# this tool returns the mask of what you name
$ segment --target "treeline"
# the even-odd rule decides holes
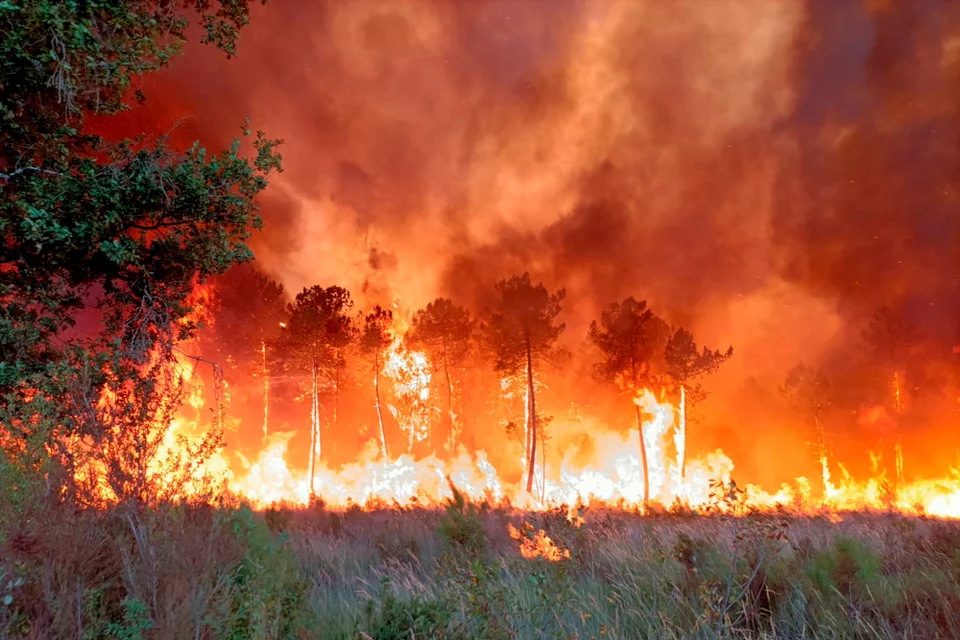
[[[341,425],[343,392],[359,388],[374,411],[380,452],[385,459],[391,456],[384,406],[407,438],[407,452],[413,452],[414,443],[430,438],[428,451],[454,453],[465,422],[463,396],[465,378],[475,371],[473,379],[481,382],[508,433],[517,433],[523,446],[526,490],[533,493],[537,457],[550,416],[545,414],[537,398],[549,375],[570,359],[559,341],[566,328],[560,318],[566,291],[551,291],[525,273],[494,283],[494,305],[476,314],[451,299],[439,297],[403,320],[384,307],[358,310],[348,290],[338,286],[304,288],[288,304],[282,286],[248,265],[233,270],[219,284],[218,305],[204,350],[229,363],[231,376],[247,385],[259,377],[264,408],[262,433],[266,438],[270,430],[270,396],[279,392],[309,404],[311,434],[309,459],[310,477],[324,450],[324,440],[351,430],[353,425]],[[638,430],[643,419],[632,399],[646,387],[677,402],[681,411],[706,397],[701,377],[717,370],[733,353],[698,347],[692,334],[682,327],[672,327],[644,302],[630,297],[612,304],[591,324],[587,337],[599,356],[593,367],[595,379],[624,394],[623,408],[633,407]],[[646,451],[641,437],[641,456],[646,477]],[[391,389],[387,403],[383,386],[385,376]],[[324,425],[331,427],[332,436],[323,436]]]

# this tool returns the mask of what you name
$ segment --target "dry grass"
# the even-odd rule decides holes
[[[591,510],[580,528],[570,525],[563,511],[530,514],[504,509],[391,509],[331,512],[319,507],[254,514],[235,505],[213,506],[167,506],[148,512],[70,511],[62,507],[44,507],[3,521],[0,531],[0,637],[5,638],[407,638],[960,638],[960,523],[874,514],[848,515],[842,521],[777,514],[743,518],[668,515],[645,517],[617,511]],[[558,562],[524,558],[507,532],[507,523],[522,528],[524,521],[545,532],[571,556]]]

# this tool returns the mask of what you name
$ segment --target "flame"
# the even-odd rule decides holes
[[[401,427],[408,436],[408,453],[412,452],[414,442],[423,442],[430,437],[430,397],[431,369],[426,355],[422,352],[408,350],[399,336],[395,338],[386,354],[385,375],[393,380],[397,404],[388,404],[388,409],[398,421]]]
[[[552,562],[557,562],[561,560],[570,558],[570,551],[559,548],[543,529],[535,530],[530,524],[523,522],[524,532],[519,531],[511,523],[507,526],[510,537],[520,543],[520,552],[523,557],[529,559],[542,558]]]
[[[533,496],[524,491],[523,482],[506,483],[483,450],[469,452],[461,446],[448,458],[415,455],[414,444],[430,438],[432,365],[425,353],[408,349],[398,337],[387,351],[384,375],[392,380],[394,402],[388,405],[410,440],[407,454],[384,460],[374,438],[355,462],[332,469],[325,460],[318,461],[314,477],[315,492],[331,507],[344,508],[355,505],[365,509],[385,504],[439,506],[452,496],[451,483],[469,499],[539,511],[566,505],[572,522],[579,525],[583,518],[570,506],[600,504],[643,511],[644,482],[637,429],[628,434],[592,429],[594,453],[587,461],[581,460],[577,448],[566,451],[558,464],[537,460],[536,476],[543,487]],[[842,464],[832,463],[825,451],[818,452],[818,465],[824,491],[815,493],[810,482],[802,476],[772,492],[748,484],[744,489],[743,506],[748,509],[788,508],[829,513],[834,518],[847,511],[878,510],[960,519],[960,470],[954,469],[941,479],[890,483],[881,456],[870,451],[872,475],[865,480],[855,480]],[[677,506],[701,512],[730,508],[716,497],[715,483],[731,483],[735,462],[720,449],[692,458],[685,449],[685,425],[682,409],[650,389],[641,389],[634,399],[642,414],[642,434],[647,450],[651,501],[666,508]],[[252,459],[218,450],[191,469],[189,479],[178,489],[181,497],[197,496],[210,487],[211,480],[224,484],[229,492],[261,508],[280,503],[307,505],[310,500],[310,479],[299,452],[289,451],[293,432],[268,433],[261,451]],[[198,362],[187,355],[191,350],[184,345],[173,363],[187,390],[183,406],[169,425],[155,425],[160,442],[148,470],[161,482],[173,482],[172,475],[191,446],[197,446],[211,427],[218,426],[208,410],[210,392],[198,374]],[[511,529],[511,536],[520,541],[524,557],[539,557],[554,561],[566,556],[543,531]],[[92,462],[77,470],[78,480],[87,481],[103,475],[102,463]],[[201,289],[195,300],[197,317],[204,317],[209,295]],[[103,408],[116,398],[108,388],[98,401]],[[116,499],[103,488],[101,500]]]

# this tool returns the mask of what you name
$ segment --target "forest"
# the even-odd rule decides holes
[[[957,253],[960,158],[960,11],[886,2],[839,9],[816,0],[732,0],[723,16],[648,2],[575,3],[348,3],[318,6],[214,1],[0,0],[0,640],[54,638],[373,638],[944,638],[960,636],[960,349]]]

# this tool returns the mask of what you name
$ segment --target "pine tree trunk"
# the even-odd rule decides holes
[[[830,476],[826,451],[825,436],[818,412],[814,414],[817,452],[818,458],[821,468],[821,475],[824,492],[825,501],[829,496],[831,489]]]
[[[904,470],[902,444],[901,409],[901,383],[899,374],[899,370],[895,369],[893,375],[894,393],[896,420],[896,436],[895,451],[896,479],[898,483],[903,481]]]
[[[387,445],[386,444],[383,417],[379,393],[380,354],[378,352],[375,356],[374,388],[375,390],[375,403],[377,414],[380,435],[382,456],[385,461],[388,459]]]
[[[677,451],[681,481],[685,480],[685,461],[686,439],[686,412],[685,385],[681,383],[680,388],[679,424],[678,451]]]
[[[532,493],[535,471],[536,456],[537,418],[533,375],[532,352],[529,337],[527,340],[527,379],[529,403],[529,421],[530,425],[527,478],[526,489],[527,493]]]
[[[263,395],[264,408],[263,429],[263,442],[267,440],[269,433],[268,424],[269,426],[269,377],[266,358],[266,345],[264,340],[262,343],[262,374],[264,382]]]
[[[645,509],[649,506],[649,476],[646,445],[644,435],[643,425],[640,407],[636,402],[636,396],[634,402],[639,438],[642,468],[643,482],[643,505]],[[636,363],[635,359],[631,355],[631,369],[633,385],[633,392],[635,397],[638,391],[638,377]]]
[[[637,425],[639,436],[642,467],[643,481],[643,501],[644,509],[649,505],[649,477],[646,447],[640,406],[635,404]]]
[[[317,372],[318,366],[315,354],[312,361],[311,415],[311,438],[309,464],[309,489],[311,497],[315,495],[315,468],[318,455],[319,445],[319,433],[317,427],[318,420],[317,383]]]
[[[339,401],[340,379],[340,356],[339,351],[336,352],[335,372],[334,399],[333,418],[334,428],[333,453],[335,457],[337,450],[337,445],[339,430]]]
[[[453,387],[449,369],[449,365],[446,352],[446,347],[444,347],[443,360],[443,366],[445,375],[447,390],[449,427],[448,442],[448,447],[451,454],[455,453],[456,443],[456,428],[453,405]]]

